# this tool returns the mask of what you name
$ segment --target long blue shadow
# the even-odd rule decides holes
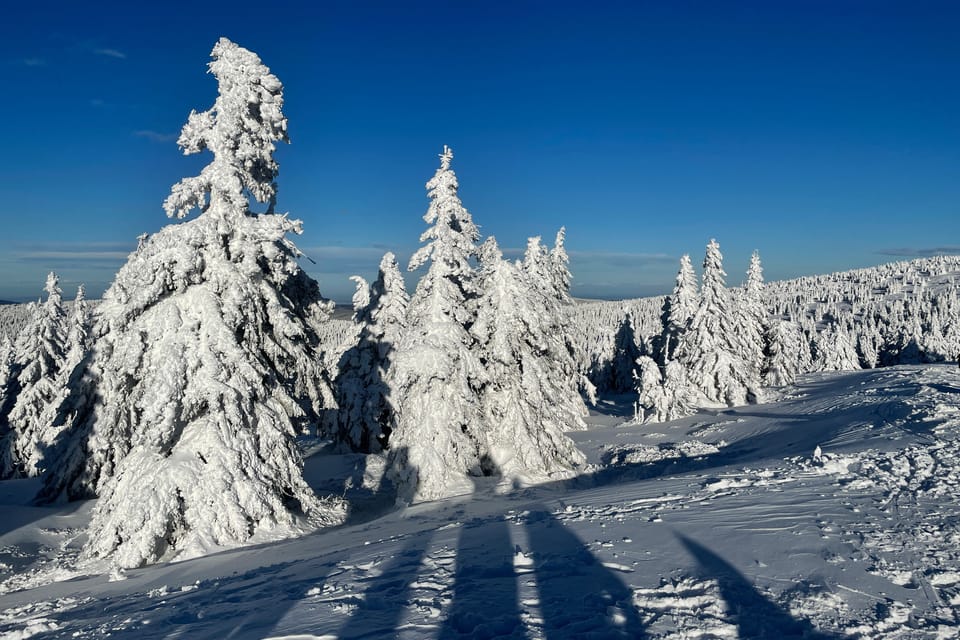
[[[712,551],[681,534],[676,534],[680,541],[697,562],[702,577],[716,580],[723,598],[731,611],[735,612],[736,621],[740,638],[759,639],[800,638],[807,640],[838,640],[842,636],[827,634],[819,631],[809,621],[796,619],[788,612],[759,593],[737,569]]]
[[[432,539],[432,534],[416,535],[397,553],[381,574],[369,580],[362,596],[356,602],[357,608],[336,635],[341,640],[348,640],[364,638],[386,638],[393,637],[408,603],[411,586],[416,579],[422,562]]]
[[[632,590],[612,571],[598,562],[582,542],[554,517],[546,506],[532,507],[528,518],[527,531],[533,559],[546,640],[571,639],[608,639],[627,638],[638,639],[647,637],[645,628],[632,601]]]
[[[443,640],[461,639],[516,638],[521,639],[526,637],[519,611],[518,592],[513,562],[514,552],[507,523],[501,516],[490,520],[477,520],[465,524],[461,531],[458,546],[453,600],[439,638]]]

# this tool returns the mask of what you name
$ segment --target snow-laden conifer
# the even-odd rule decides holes
[[[722,266],[722,255],[716,240],[711,240],[707,247],[703,267],[701,294],[699,305],[677,347],[676,358],[686,369],[691,383],[711,401],[734,406],[756,400],[761,387],[755,369],[743,359],[741,347],[734,328],[735,316],[727,289],[724,284],[725,273]]]
[[[7,334],[3,332],[0,338],[0,405],[2,405],[4,397],[13,368],[14,352],[13,343]]]
[[[82,283],[78,288],[68,324],[68,353],[67,362],[76,365],[90,346],[91,338],[91,313],[89,305],[86,299],[85,287]]]
[[[549,253],[549,272],[555,298],[559,304],[558,311],[559,330],[562,334],[566,349],[571,359],[577,380],[577,387],[582,395],[586,396],[588,402],[592,405],[596,405],[596,390],[593,384],[586,375],[586,367],[582,362],[584,355],[577,353],[577,345],[581,342],[575,333],[581,329],[571,322],[568,310],[575,302],[570,294],[572,275],[569,268],[569,256],[565,247],[566,231],[565,227],[561,227],[556,234],[554,244]],[[589,413],[584,405],[583,410],[585,416]]]
[[[632,316],[628,311],[623,316],[614,338],[613,351],[608,370],[602,385],[605,390],[620,393],[630,391],[634,386],[634,370],[637,358],[641,356],[641,351],[637,344],[637,337]]]
[[[174,553],[192,555],[212,548],[243,543],[260,531],[292,532],[301,513],[320,525],[340,522],[344,511],[339,501],[318,499],[304,480],[295,435],[316,419],[330,392],[319,370],[315,326],[330,311],[316,284],[297,266],[298,251],[286,235],[300,232],[300,222],[272,214],[277,166],[273,159],[274,142],[287,140],[281,84],[256,55],[223,38],[214,46],[210,70],[219,82],[220,94],[211,110],[191,114],[178,142],[187,155],[209,149],[215,158],[198,176],[178,182],[164,206],[169,216],[180,218],[199,207],[200,217],[167,227],[145,239],[120,270],[99,307],[98,341],[88,376],[95,378],[99,398],[91,410],[80,413],[73,440],[84,447],[86,456],[70,450],[44,490],[47,497],[100,494],[88,532],[87,556],[111,556],[120,567],[134,567]],[[249,197],[269,204],[268,213],[259,215],[250,210]]]
[[[4,332],[0,345],[0,478],[12,477],[16,468],[13,459],[13,436],[8,419],[9,412],[15,402],[17,390],[14,385],[16,378],[14,366],[14,345],[8,335]]]
[[[638,397],[635,403],[635,421],[639,423],[648,422],[663,422],[666,418],[667,400],[663,389],[661,372],[657,363],[647,355],[636,358],[635,381]]]
[[[677,343],[697,308],[698,302],[698,295],[696,276],[688,254],[684,254],[680,260],[680,266],[675,281],[675,285],[671,295],[667,297],[663,318],[664,328],[662,357],[664,361],[669,361]]]
[[[571,472],[586,459],[564,431],[586,428],[583,418],[585,408],[576,387],[575,369],[561,330],[559,301],[549,287],[550,261],[538,238],[531,238],[522,266],[503,259],[493,238],[483,244],[482,263],[484,289],[478,301],[477,318],[471,329],[478,341],[488,380],[482,394],[486,431],[486,455],[500,473],[508,477],[544,478]]]
[[[665,398],[666,413],[665,420],[672,420],[694,414],[697,409],[697,391],[690,383],[685,367],[676,360],[671,360],[666,365],[663,380],[663,391]]]
[[[41,461],[45,454],[44,437],[48,430],[47,418],[44,414],[47,408],[58,403],[60,395],[59,375],[65,364],[68,347],[68,325],[57,274],[51,272],[47,278],[45,288],[47,299],[38,309],[38,315],[28,334],[27,351],[21,356],[25,363],[17,378],[18,395],[8,417],[9,431],[0,448],[10,447],[10,454],[0,453],[0,458],[13,460],[13,469],[4,469],[9,475],[30,477],[39,475],[42,470]]]
[[[388,382],[389,371],[395,357],[405,322],[406,309],[409,302],[394,254],[387,252],[381,261],[377,280],[370,287],[360,276],[352,276],[358,286],[354,298],[354,321],[360,325],[357,343],[345,352],[340,360],[335,386],[338,411],[330,413],[335,417],[336,424],[333,430],[337,441],[357,451],[376,452],[383,448],[395,426],[395,414]]]
[[[780,387],[791,384],[796,380],[797,376],[810,370],[812,364],[807,339],[800,327],[793,321],[780,319],[770,323],[766,333],[766,354],[763,373],[763,378],[765,385],[773,387]]]
[[[431,226],[420,236],[424,245],[412,257],[409,267],[411,271],[431,263],[409,303],[406,326],[390,375],[392,393],[395,403],[397,427],[390,437],[390,474],[398,490],[398,499],[408,502],[428,500],[471,491],[473,486],[468,476],[488,472],[481,458],[487,447],[479,392],[485,381],[484,369],[475,352],[475,341],[469,331],[474,319],[475,275],[471,260],[476,256],[479,231],[459,198],[457,177],[450,167],[453,153],[444,146],[439,169],[426,186],[431,203],[423,219]]]
[[[556,235],[554,244],[549,253],[549,273],[554,295],[561,304],[571,304],[573,301],[569,293],[572,276],[569,267],[569,256],[565,248],[566,228],[561,226]]]
[[[32,446],[21,454],[24,468],[30,471],[30,475],[38,475],[59,464],[57,456],[63,449],[62,437],[76,417],[77,409],[92,397],[96,390],[85,387],[86,380],[83,376],[90,345],[90,310],[85,298],[85,287],[81,284],[78,288],[71,314],[66,320],[66,342],[63,363],[54,379],[49,400],[40,410],[33,436]]]
[[[846,330],[837,324],[832,324],[820,332],[817,343],[817,351],[818,355],[816,365],[818,371],[837,371],[858,370],[862,368],[856,351],[855,344]]]
[[[761,371],[764,361],[764,339],[767,321],[767,312],[762,298],[763,290],[763,280],[762,269],[759,252],[753,251],[747,273],[747,280],[739,298],[735,328],[739,339],[742,345],[744,360],[757,372]]]

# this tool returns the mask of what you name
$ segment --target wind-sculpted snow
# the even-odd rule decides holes
[[[960,410],[960,373],[953,366],[925,365],[806,376],[774,403],[699,413],[680,420],[648,425],[625,425],[614,413],[630,416],[630,406],[590,417],[591,429],[572,434],[591,465],[579,478],[519,489],[492,478],[474,478],[474,494],[396,509],[389,484],[377,480],[384,467],[382,456],[320,452],[307,460],[307,475],[322,492],[337,486],[356,507],[345,527],[182,562],[104,575],[104,561],[81,561],[73,539],[89,517],[89,506],[24,507],[33,480],[10,481],[0,487],[8,522],[0,532],[0,570],[7,576],[0,590],[0,633],[7,637],[72,638],[279,638],[687,638],[930,639],[955,637],[960,626]]]

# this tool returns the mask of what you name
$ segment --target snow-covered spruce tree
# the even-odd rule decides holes
[[[3,332],[0,338],[0,404],[2,404],[7,385],[13,371],[14,351],[12,342],[7,334]]]
[[[335,387],[338,410],[329,414],[335,418],[336,423],[331,430],[338,442],[356,451],[377,452],[384,448],[390,434],[395,427],[395,414],[387,383],[388,375],[405,323],[406,308],[409,302],[394,254],[388,252],[382,259],[377,280],[370,287],[360,276],[352,276],[358,286],[354,298],[354,321],[360,325],[357,343],[345,352],[340,359]]]
[[[12,456],[13,434],[8,421],[9,412],[16,398],[17,390],[14,385],[16,378],[14,366],[14,346],[8,335],[4,333],[3,338],[0,342],[0,478],[11,477],[16,469]]]
[[[636,334],[631,314],[627,311],[623,316],[621,323],[614,337],[614,344],[612,357],[602,385],[604,390],[619,393],[628,392],[634,388],[633,376],[636,359],[641,356],[641,351],[636,342]]]
[[[487,449],[480,392],[485,380],[484,369],[476,354],[475,341],[469,330],[473,322],[476,291],[474,270],[470,262],[476,255],[479,232],[470,215],[459,199],[457,178],[450,165],[454,153],[444,146],[439,169],[426,186],[431,203],[423,219],[431,226],[421,235],[421,242],[427,242],[411,258],[409,270],[413,271],[430,262],[430,267],[420,281],[408,307],[407,324],[391,370],[390,381],[396,412],[396,430],[391,434],[389,474],[398,490],[398,499],[410,503],[473,491],[473,485],[468,476],[492,471],[481,458]]]
[[[671,360],[673,351],[683,332],[686,328],[697,307],[698,301],[698,295],[696,276],[688,254],[684,254],[680,260],[680,266],[677,274],[673,291],[666,299],[662,318],[664,329],[662,340],[663,344],[663,353],[659,355],[665,363]]]
[[[59,375],[66,362],[68,334],[67,316],[63,305],[58,276],[52,272],[47,277],[45,288],[47,299],[38,310],[38,315],[28,334],[27,350],[21,356],[26,364],[18,374],[17,385],[19,392],[8,416],[9,430],[0,447],[10,449],[9,455],[0,451],[0,460],[12,460],[14,467],[4,470],[9,476],[34,477],[41,473],[42,441],[50,426],[45,423],[45,410],[51,405],[58,404],[60,396]]]
[[[638,396],[635,406],[635,414],[634,419],[636,423],[653,422],[663,422],[666,418],[666,400],[659,366],[651,357],[643,355],[637,358],[636,362],[635,379],[636,389]]]
[[[538,237],[530,238],[524,258],[519,264],[528,285],[543,306],[541,330],[551,336],[550,347],[544,353],[544,368],[555,379],[550,387],[552,391],[552,412],[563,430],[584,430],[588,428],[583,419],[590,414],[580,392],[584,393],[591,404],[595,404],[595,390],[580,366],[576,351],[576,342],[567,309],[573,302],[569,292],[570,276],[567,253],[564,248],[565,229],[561,228],[557,234],[554,246],[548,253]],[[553,284],[553,296],[549,293]]]
[[[78,288],[71,315],[66,320],[66,341],[62,366],[56,374],[46,403],[40,407],[30,442],[19,454],[23,468],[27,470],[27,475],[39,475],[58,463],[57,454],[62,445],[61,438],[76,416],[76,408],[91,397],[95,390],[83,387],[85,380],[82,375],[90,343],[90,310],[85,298],[85,290],[82,283]]]
[[[703,267],[701,294],[699,305],[682,336],[676,350],[676,359],[686,368],[691,384],[706,396],[710,401],[734,406],[756,401],[760,391],[760,385],[757,370],[743,359],[741,347],[734,328],[735,316],[724,282],[725,273],[722,266],[722,255],[716,240],[711,240],[707,246]]]
[[[666,365],[663,383],[663,391],[665,399],[665,420],[672,420],[691,415],[696,413],[697,392],[690,383],[686,370],[682,364],[675,360],[671,360]]]
[[[582,341],[573,332],[581,330],[571,321],[569,311],[574,303],[570,290],[572,275],[569,268],[569,256],[565,248],[566,227],[561,227],[556,234],[554,244],[549,253],[549,270],[554,296],[559,304],[558,311],[559,329],[562,333],[564,342],[572,363],[571,376],[576,376],[579,391],[586,397],[591,406],[596,404],[596,389],[586,375],[585,354],[578,353],[577,346]],[[589,415],[585,405],[583,405],[583,416]]]
[[[543,479],[559,474],[568,474],[586,459],[564,431],[585,428],[582,416],[584,406],[569,370],[572,364],[559,324],[559,307],[545,279],[551,274],[541,266],[549,264],[539,238],[531,239],[523,265],[517,265],[503,259],[494,239],[490,237],[482,247],[483,292],[478,301],[476,320],[471,329],[478,342],[488,381],[481,394],[486,426],[486,455],[504,476]]]
[[[73,309],[68,324],[67,347],[67,366],[75,366],[82,358],[84,353],[89,349],[91,341],[91,315],[90,308],[85,295],[85,287],[82,283],[78,288],[74,302]]]
[[[570,287],[572,275],[569,269],[569,256],[565,248],[566,228],[561,226],[556,235],[554,244],[549,253],[549,281],[553,288],[553,294],[557,301],[563,305],[572,304],[573,300],[570,295]]]
[[[807,339],[802,330],[795,322],[788,320],[775,320],[770,323],[766,333],[766,354],[763,375],[765,385],[773,387],[785,386],[793,383],[800,374],[809,371],[812,365]]]
[[[274,142],[287,140],[281,84],[256,55],[224,38],[213,48],[210,68],[221,90],[211,110],[191,114],[177,142],[187,155],[209,149],[214,157],[198,176],[178,182],[163,205],[170,217],[184,218],[196,207],[201,215],[187,222],[168,226],[148,238],[120,270],[99,307],[98,340],[91,368],[96,378],[99,401],[75,426],[86,449],[80,468],[70,463],[47,484],[46,496],[100,494],[88,532],[87,556],[110,556],[119,567],[135,567],[175,553],[192,556],[214,547],[241,544],[265,529],[279,535],[292,533],[301,512],[316,526],[341,522],[345,511],[340,500],[318,499],[303,479],[301,458],[295,440],[297,432],[316,419],[323,399],[331,396],[317,367],[317,338],[312,325],[330,311],[316,284],[297,266],[298,251],[285,235],[300,232],[301,223],[272,213],[276,196]],[[251,212],[249,197],[270,204],[266,215]]]
[[[763,279],[761,262],[758,251],[753,251],[747,273],[747,279],[743,289],[740,293],[737,311],[737,321],[734,325],[739,339],[742,345],[744,359],[755,371],[760,372],[764,362],[765,335],[767,320],[767,312],[762,298],[763,290]]]
[[[816,364],[817,371],[840,371],[857,370],[862,369],[854,343],[846,329],[836,324],[831,324],[819,334],[817,345],[818,358]]]

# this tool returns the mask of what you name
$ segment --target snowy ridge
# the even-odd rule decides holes
[[[960,619],[960,410],[960,371],[941,364],[807,376],[775,403],[708,412],[657,425],[621,425],[626,406],[611,404],[590,419],[591,429],[573,435],[592,467],[577,479],[517,491],[480,477],[474,494],[393,510],[377,498],[380,457],[320,452],[307,460],[307,476],[322,490],[339,482],[352,469],[366,469],[345,494],[357,506],[346,526],[303,537],[125,572],[119,582],[77,562],[75,534],[89,516],[89,504],[42,508],[16,506],[36,480],[10,481],[0,488],[9,518],[0,538],[0,559],[7,573],[0,602],[0,632],[6,637],[97,638],[108,632],[118,638],[349,638],[368,637],[575,638],[579,637],[718,638],[952,638]],[[811,455],[818,444],[823,450],[819,462]]]

